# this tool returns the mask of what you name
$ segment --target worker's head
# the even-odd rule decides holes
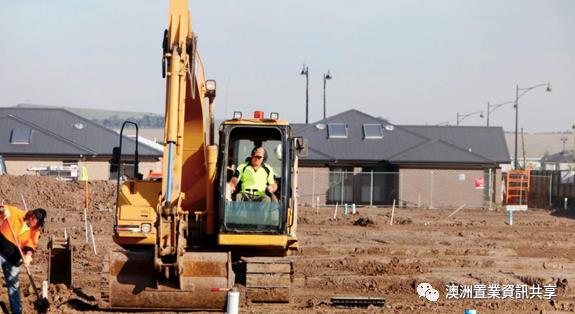
[[[45,220],[47,213],[45,209],[41,208],[37,208],[35,209],[27,212],[24,219],[30,227],[31,228],[44,228]]]
[[[251,157],[251,162],[252,166],[261,166],[261,165],[265,160],[265,152],[264,148],[260,146],[261,147],[256,147],[252,150]]]

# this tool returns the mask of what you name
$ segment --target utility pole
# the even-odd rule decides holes
[[[518,169],[518,155],[517,157],[518,151],[518,107],[519,91],[519,87],[517,83],[516,87],[516,91],[515,106],[514,104],[515,110],[515,127],[514,148],[514,164],[513,169]]]
[[[521,128],[521,132],[522,148],[523,165],[522,169],[526,169],[527,168],[526,157],[526,152],[525,141],[523,128]]]
[[[332,75],[331,77],[329,69],[326,75],[324,72],[323,77],[323,118],[325,121],[326,117],[326,81],[332,79]]]
[[[308,66],[304,65],[306,64],[304,62],[302,70],[300,74],[303,75],[305,75],[306,81],[306,120],[305,118],[306,126],[309,122],[309,71]]]
[[[490,109],[490,104],[491,103],[487,102],[487,111],[486,111],[487,113],[486,126],[489,127],[489,123]]]

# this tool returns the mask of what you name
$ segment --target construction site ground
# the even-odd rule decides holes
[[[341,207],[334,221],[334,207],[311,208],[299,207],[298,233],[301,249],[291,256],[295,270],[292,293],[292,302],[288,304],[256,304],[242,296],[241,313],[463,313],[466,308],[476,309],[480,313],[546,313],[575,311],[575,244],[575,214],[561,210],[553,211],[531,209],[526,212],[516,212],[510,227],[506,211],[464,207],[450,217],[454,209],[395,208],[393,225],[389,225],[392,208],[358,208],[358,214],[343,216]],[[50,313],[113,312],[100,306],[100,273],[104,256],[110,250],[119,248],[111,241],[112,211],[115,199],[115,184],[105,181],[89,182],[90,199],[88,222],[93,226],[97,256],[91,243],[86,243],[83,216],[84,183],[80,182],[62,182],[50,178],[30,176],[0,176],[0,198],[11,204],[23,207],[23,199],[29,208],[42,207],[48,210],[46,229],[31,267],[37,285],[46,280],[48,257],[46,243],[49,235],[63,237],[65,230],[71,237],[74,248],[74,286],[53,285],[49,286]],[[494,284],[558,285],[556,298],[512,299],[446,299],[446,287],[448,283],[461,285]],[[386,305],[381,308],[373,306],[365,309],[332,307],[330,299],[335,296],[365,296],[386,298]],[[32,313],[33,292],[23,269],[20,274],[24,313]],[[427,282],[440,292],[440,299],[434,303],[417,295],[416,288],[420,282]],[[6,289],[2,288],[0,299],[4,307],[8,305]]]

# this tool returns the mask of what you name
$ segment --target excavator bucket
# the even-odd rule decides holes
[[[137,252],[115,251],[110,254],[108,265],[104,265],[102,297],[109,300],[109,308],[116,309],[177,310],[225,310],[227,294],[225,290],[232,287],[234,280],[231,268],[231,257],[229,253],[209,252],[189,252],[184,254],[181,261],[183,267],[180,273],[178,282],[159,279],[157,273],[154,269],[153,254],[148,252]]]

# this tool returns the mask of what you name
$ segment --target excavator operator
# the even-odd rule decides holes
[[[259,146],[252,149],[250,159],[238,166],[238,167],[230,181],[231,189],[239,191],[235,197],[235,201],[248,201],[265,202],[278,201],[274,194],[278,187],[274,179],[274,172],[272,167],[266,163],[266,153],[263,147]]]

